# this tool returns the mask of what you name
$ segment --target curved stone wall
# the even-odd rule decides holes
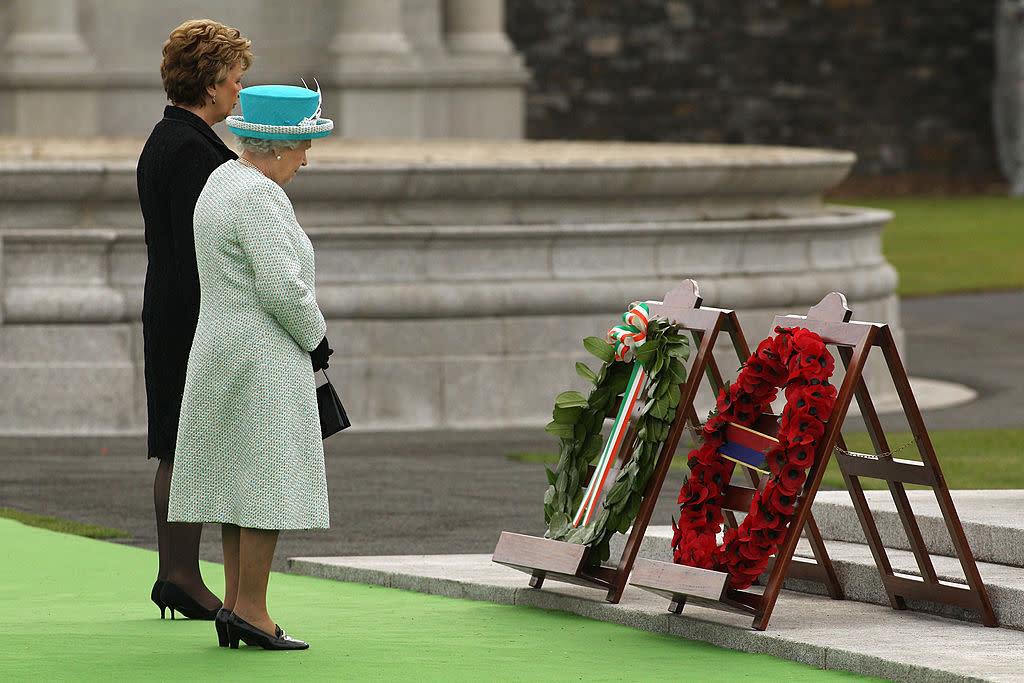
[[[582,337],[602,334],[634,299],[658,299],[684,277],[699,281],[706,305],[738,309],[749,342],[762,338],[774,313],[801,313],[831,290],[845,292],[857,318],[890,322],[899,335],[895,272],[882,256],[879,235],[890,214],[881,211],[822,205],[821,193],[844,177],[853,161],[851,153],[804,149],[682,145],[443,141],[358,143],[336,140],[315,144],[308,167],[287,187],[299,218],[317,247],[318,293],[336,352],[332,376],[358,429],[408,429],[543,426],[556,393],[579,384],[573,361],[586,359]],[[139,139],[39,140],[0,140],[0,237],[2,290],[0,434],[142,433],[146,428],[139,317],[146,255],[133,175]]]

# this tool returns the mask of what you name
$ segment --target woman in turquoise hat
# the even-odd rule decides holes
[[[287,636],[268,614],[265,595],[279,530],[329,528],[329,516],[324,459],[313,372],[326,367],[329,354],[325,320],[316,301],[313,248],[282,188],[305,163],[312,140],[328,135],[334,123],[320,117],[320,93],[298,86],[264,85],[240,91],[241,116],[228,116],[227,125],[239,137],[243,155],[216,168],[195,203],[194,230],[201,299],[198,322],[189,358],[170,490],[169,521],[221,523],[226,586],[223,607],[216,620],[219,643],[237,649],[239,641],[275,650],[308,648],[307,643]]]

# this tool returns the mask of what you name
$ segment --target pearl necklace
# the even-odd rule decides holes
[[[243,165],[251,168],[259,172],[264,175],[266,175],[262,170],[253,163],[246,158],[239,156],[236,160]]]

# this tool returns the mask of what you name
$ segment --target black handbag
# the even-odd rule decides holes
[[[327,381],[318,387],[316,391],[322,437],[324,439],[344,429],[348,428],[351,424],[338,395],[325,371],[321,370]]]

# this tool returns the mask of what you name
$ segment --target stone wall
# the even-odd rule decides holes
[[[604,334],[633,300],[659,299],[686,277],[698,280],[705,305],[736,310],[749,341],[766,336],[775,313],[804,313],[831,290],[844,292],[859,320],[887,321],[900,338],[896,275],[882,254],[880,235],[889,212],[824,205],[820,195],[844,177],[853,161],[851,153],[779,147],[514,141],[355,141],[334,136],[315,142],[309,164],[286,189],[317,252],[317,298],[336,349],[331,375],[358,430],[540,428],[549,420],[553,397],[566,388],[585,389],[574,362],[592,360],[580,344],[583,337]],[[0,387],[0,435],[142,434],[146,428],[140,320],[146,257],[134,172],[143,138],[0,138]]]
[[[994,174],[997,168],[991,125],[994,2],[909,0],[629,0],[507,0],[507,31],[534,75],[528,97],[527,138],[605,139],[796,145],[853,150],[858,155],[855,174],[928,174],[954,176]]]

